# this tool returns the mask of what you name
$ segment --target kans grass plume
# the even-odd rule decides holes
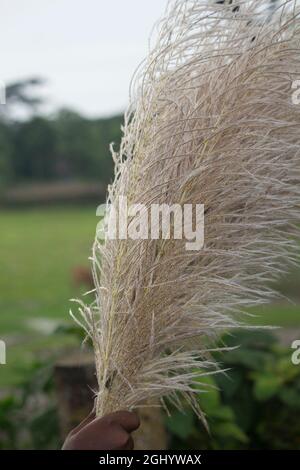
[[[214,368],[210,346],[224,329],[235,328],[243,324],[243,312],[246,307],[268,302],[274,294],[270,282],[282,274],[290,262],[296,262],[296,243],[299,209],[300,105],[293,102],[293,82],[300,78],[300,47],[299,10],[296,1],[287,1],[271,10],[269,1],[249,0],[226,3],[201,0],[178,0],[169,4],[165,17],[154,32],[156,38],[147,58],[136,74],[133,82],[130,106],[126,114],[119,152],[112,151],[115,164],[115,179],[109,189],[108,204],[114,204],[120,196],[126,196],[129,204],[144,204],[147,208],[154,203],[205,204],[205,242],[202,250],[186,251],[185,240],[96,240],[93,247],[92,263],[95,286],[95,301],[89,306],[81,304],[77,318],[93,341],[99,389],[97,393],[97,414],[102,415],[120,408],[133,409],[149,399],[167,397],[179,407],[178,394],[182,394],[201,416],[194,397],[196,380],[201,383],[201,376]]]

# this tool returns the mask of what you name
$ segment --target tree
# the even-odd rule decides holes
[[[26,108],[31,111],[35,111],[39,105],[43,104],[43,99],[40,97],[32,94],[33,89],[44,84],[44,79],[37,77],[33,77],[27,79],[10,83],[6,87],[5,93],[6,97],[6,101],[5,105],[0,105],[0,116],[1,120],[7,119],[11,119],[15,106],[21,106]]]
[[[36,117],[23,123],[19,123],[16,127],[15,132],[14,165],[14,169],[17,179],[40,180],[47,180],[53,178],[55,175],[56,162],[55,151],[56,135],[52,123],[47,119],[40,117]]]
[[[11,160],[13,147],[10,128],[4,123],[0,123],[0,189],[9,182],[13,175],[12,161]]]
[[[91,179],[96,179],[106,183],[110,181],[113,171],[113,164],[109,149],[110,142],[114,140],[119,142],[121,133],[121,115],[113,118],[93,120],[85,118],[74,112],[66,109],[59,112],[54,122],[54,125],[57,137],[57,150],[58,160],[67,175],[80,178]]]

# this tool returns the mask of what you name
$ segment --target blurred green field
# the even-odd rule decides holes
[[[15,384],[24,377],[33,360],[44,354],[74,344],[79,347],[74,337],[63,334],[47,335],[40,332],[32,326],[32,319],[71,322],[68,311],[72,305],[68,299],[81,295],[86,288],[76,288],[72,282],[72,270],[77,266],[89,266],[88,260],[97,222],[95,207],[58,207],[0,211],[1,231],[0,258],[0,338],[7,340],[7,365],[0,368],[0,387]],[[286,302],[257,309],[253,312],[258,316],[248,319],[250,323],[300,328],[300,307],[296,300],[294,305]],[[282,282],[282,292],[297,299],[300,293],[300,268]]]
[[[77,266],[89,266],[88,260],[97,222],[95,207],[84,206],[75,208],[58,206],[47,208],[1,211],[0,215],[1,233],[0,256],[0,337],[5,339],[7,344],[7,365],[0,368],[0,386],[12,384],[22,379],[32,361],[39,355],[46,354],[49,350],[74,343],[74,339],[63,335],[44,335],[31,326],[32,319],[51,319],[69,323],[70,298],[80,295],[85,289],[74,286],[72,279],[72,269]]]

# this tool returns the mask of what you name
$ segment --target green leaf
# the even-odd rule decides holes
[[[221,401],[220,391],[218,389],[215,381],[213,375],[205,375],[196,379],[197,384],[194,384],[193,387],[199,391],[197,398],[201,408],[206,412],[210,414],[212,410],[213,410],[220,405]]]
[[[172,415],[166,422],[167,429],[173,434],[183,440],[187,439],[192,433],[194,429],[194,415],[192,411],[188,409],[184,412],[175,411]]]
[[[243,347],[232,351],[226,352],[224,355],[224,363],[227,365],[241,365],[248,368],[260,371],[265,369],[268,365],[274,363],[274,358],[272,353],[256,350],[247,349]]]
[[[228,399],[234,396],[234,395],[238,390],[244,378],[242,371],[236,368],[231,370],[223,373],[216,374],[216,381],[219,388],[224,396]]]
[[[295,367],[295,366],[292,362],[289,353],[287,356],[280,358],[276,364],[276,372],[284,381],[288,381],[296,377],[300,374],[300,368]]]
[[[223,438],[229,438],[227,437],[233,438],[239,441],[239,442],[246,443],[248,442],[248,438],[246,434],[234,423],[230,422],[226,423],[219,423],[213,426],[212,427],[212,435],[217,435]]]
[[[221,405],[213,410],[211,410],[211,412],[210,416],[214,418],[217,418],[223,421],[232,421],[236,418],[235,417],[233,410],[228,406]]]
[[[284,387],[279,391],[279,396],[283,403],[293,408],[300,409],[300,395],[299,391],[291,387]]]
[[[258,401],[265,401],[273,397],[279,390],[282,383],[282,378],[277,376],[269,375],[260,375],[257,379],[254,385],[254,394]]]

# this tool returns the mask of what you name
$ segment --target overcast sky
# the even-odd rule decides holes
[[[147,53],[149,34],[154,23],[164,12],[167,0],[1,0],[0,5],[1,24],[0,33],[0,55],[1,59],[0,80],[7,82],[33,76],[41,76],[48,80],[42,91],[48,101],[47,112],[63,106],[71,107],[88,116],[104,116],[123,111],[128,101],[129,82],[135,69]]]

